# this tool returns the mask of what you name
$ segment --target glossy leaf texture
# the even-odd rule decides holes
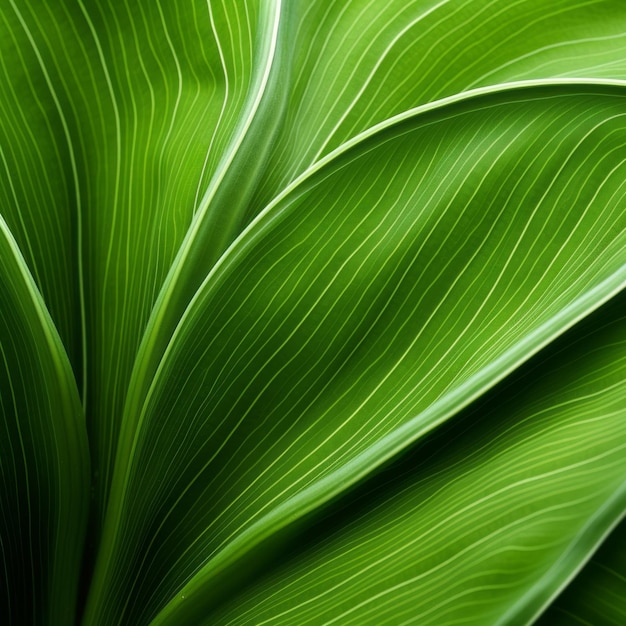
[[[189,585],[205,598],[214,576],[261,537],[320,504],[442,422],[623,286],[626,278],[623,253],[626,244],[624,94],[621,88],[547,86],[491,93],[414,113],[381,129],[322,164],[280,197],[223,257],[196,296],[169,347],[137,423],[120,444],[121,456],[95,579],[93,613],[104,623],[118,618],[106,610],[119,606],[139,610],[172,593],[199,570]]]
[[[86,431],[78,394],[67,356],[15,241],[4,221],[0,218],[0,571],[0,611],[6,624],[36,624],[71,623],[76,610],[76,599],[89,495],[89,463]]]
[[[9,623],[111,624],[458,624],[599,623],[620,626],[626,471],[624,314],[626,275],[626,4],[621,0],[136,0],[6,0],[0,4],[0,366],[2,579]]]

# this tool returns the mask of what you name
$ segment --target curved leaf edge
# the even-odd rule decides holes
[[[50,354],[53,358],[60,380],[67,385],[66,389],[71,392],[76,391],[76,398],[78,394],[75,379],[67,353],[53,321],[32,275],[15,239],[2,215],[0,213],[0,234],[5,240],[13,256],[12,262],[19,270],[23,283],[29,295],[47,342]],[[73,402],[75,398],[69,398],[69,402]]]
[[[222,254],[195,292],[179,321],[166,349],[161,358],[152,383],[157,379],[162,363],[166,358],[190,311],[205,289],[209,288],[219,275],[236,262],[239,256],[258,239],[263,236],[266,229],[292,207],[292,203],[286,202],[290,196],[306,185],[315,175],[326,167],[330,167],[347,154],[378,135],[406,122],[413,121],[427,114],[460,104],[465,104],[492,95],[505,95],[511,92],[534,90],[553,87],[563,88],[564,94],[576,87],[600,87],[603,93],[626,93],[626,80],[574,79],[538,79],[536,80],[518,81],[473,89],[425,104],[408,110],[371,127],[340,146],[312,165],[293,181],[262,210],[246,227]]]
[[[176,624],[176,607],[192,601],[193,596],[253,548],[350,488],[455,415],[517,369],[546,346],[615,296],[626,287],[626,263],[618,271],[584,294],[462,384],[445,395],[427,409],[388,435],[342,467],[281,504],[244,531],[215,556],[187,583],[154,620],[155,624]],[[231,245],[208,275],[187,308],[165,352],[146,398],[145,407],[158,380],[162,367],[190,310],[203,291],[211,288],[211,284],[237,260],[238,256],[261,235],[269,225],[290,207],[292,203],[281,204],[326,166],[330,166],[339,158],[385,130],[430,112],[490,95],[546,87],[561,87],[567,90],[576,87],[599,87],[610,92],[623,91],[626,81],[583,80],[542,80],[524,81],[477,89],[412,109],[373,127],[346,143],[311,167],[271,202]],[[137,431],[141,426],[141,416],[137,424]]]
[[[234,264],[242,253],[264,234],[265,230],[291,208],[291,203],[285,201],[308,183],[315,175],[326,167],[331,167],[342,157],[378,135],[406,122],[415,120],[424,115],[459,104],[464,104],[491,95],[502,95],[512,92],[531,90],[548,87],[560,87],[566,90],[577,87],[599,87],[608,92],[626,91],[626,81],[609,79],[537,79],[505,83],[469,90],[410,109],[371,127],[343,144],[309,167],[268,204],[241,232],[230,244],[217,260],[190,298],[171,335],[164,350],[152,369],[148,362],[152,355],[151,337],[161,326],[165,309],[171,296],[166,294],[181,272],[170,271],[144,333],[129,388],[121,430],[125,433],[129,427],[133,432],[140,421],[138,417],[144,408],[162,368],[181,328],[198,298],[229,266]],[[173,264],[181,268],[191,245],[188,240],[196,237],[201,217],[197,215],[191,228],[196,228],[192,235],[188,233]],[[117,453],[121,462],[129,455]]]
[[[587,564],[605,540],[626,516],[626,482],[624,482],[618,491],[614,493],[589,521],[570,544],[560,559],[533,586],[497,623],[497,626],[513,626],[517,624],[533,624]]]
[[[67,454],[63,461],[66,468],[71,470],[64,477],[69,479],[71,484],[64,491],[64,497],[59,501],[60,512],[58,517],[66,526],[57,528],[56,545],[53,552],[59,557],[53,561],[49,584],[50,605],[48,610],[52,620],[72,618],[67,612],[76,608],[67,604],[78,592],[83,547],[86,535],[89,503],[90,464],[85,415],[69,357],[42,296],[14,237],[4,218],[0,214],[0,238],[10,255],[6,261],[18,272],[20,282],[19,289],[28,299],[46,343],[45,348],[53,366],[57,385],[59,405],[55,407],[62,438],[56,440],[57,452]],[[81,496],[78,501],[71,495],[76,493]]]
[[[253,126],[269,87],[273,59],[276,53],[278,33],[282,8],[281,0],[273,0],[263,5],[267,13],[265,17],[271,28],[261,28],[261,32],[271,32],[269,40],[264,42],[266,62],[256,76],[245,106],[244,118],[235,129],[225,154],[201,201],[198,209],[167,275],[144,332],[129,387],[129,397],[124,413],[128,415],[138,408],[137,402],[142,400],[133,389],[142,388],[150,371],[150,360],[155,347],[153,338],[160,332],[168,313],[168,307],[175,295],[176,285],[181,279],[186,262],[193,253],[194,244],[200,236],[207,213],[211,208],[218,192]],[[194,294],[202,287],[194,289]]]
[[[280,504],[243,531],[205,564],[164,608],[152,622],[152,626],[171,626],[181,623],[178,611],[198,597],[203,595],[203,590],[248,553],[266,541],[285,531],[302,518],[328,503],[355,486],[425,436],[444,424],[519,368],[555,340],[601,307],[626,288],[626,264],[620,270],[575,301],[450,393],[446,394],[428,408],[341,467]],[[626,484],[621,502],[622,512],[626,506]],[[554,331],[554,325],[559,322],[560,326]],[[550,601],[560,592],[555,591]]]

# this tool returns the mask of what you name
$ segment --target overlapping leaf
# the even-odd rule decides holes
[[[172,594],[201,568],[200,580],[208,581],[252,542],[335,494],[442,421],[624,285],[626,135],[623,130],[624,95],[620,87],[542,87],[488,95],[405,117],[335,157],[280,198],[223,258],[199,292],[173,339],[141,414],[123,441],[90,615],[104,623],[116,620],[121,606],[126,619],[140,620],[146,607]]]
[[[103,535],[84,623],[173,623],[350,620],[397,623],[403,612],[438,623],[469,610],[475,622],[533,619],[580,568],[624,507],[616,497],[623,479],[622,344],[623,322],[615,303],[594,319],[606,328],[573,331],[560,353],[511,385],[528,386],[513,409],[491,396],[476,408],[477,430],[468,435],[465,466],[462,445],[441,446],[443,459],[409,464],[401,486],[378,493],[366,481],[358,512],[325,506],[444,422],[614,295],[626,284],[625,159],[626,8],[620,0],[346,0],[216,0],[179,3],[8,0],[0,8],[0,211],[3,216],[3,348],[9,355],[1,395],[8,432],[1,462],[18,476],[3,501],[20,500],[4,529],[17,537],[8,562],[26,553],[34,528],[41,529],[24,572],[35,572],[35,553],[47,553],[32,583],[38,619],[71,619],[79,545],[62,543],[84,527],[86,459],[75,386],[81,390],[93,459],[94,495],[90,550]],[[208,611],[268,562],[264,551],[303,524],[315,536],[218,615]],[[547,616],[589,615],[584,596],[569,612],[567,595]],[[512,493],[524,499],[529,524],[510,523]],[[415,528],[456,549],[415,546]],[[5,463],[19,444],[23,419],[30,430],[21,462]],[[448,576],[458,585],[458,599],[436,605]],[[13,609],[27,605],[27,578],[17,579]],[[37,290],[42,294],[72,364],[77,385],[70,379],[68,363]],[[329,515],[320,528],[308,518],[318,506]],[[481,579],[497,599],[482,603]],[[63,475],[71,458],[81,477]],[[46,476],[47,483],[28,497],[30,485]],[[42,515],[59,515],[44,533]],[[48,491],[53,497],[40,509],[33,504]],[[511,584],[494,580],[505,565]]]
[[[530,624],[571,576],[572,568],[585,559],[614,526],[626,507],[626,483],[622,466],[626,447],[626,300],[623,296],[583,325],[479,403],[432,443],[420,447],[400,464],[387,470],[378,480],[299,537],[298,549],[261,583],[257,582],[241,597],[237,596],[218,614],[204,619],[205,624],[477,624]],[[187,598],[165,623],[195,623],[193,598]],[[591,624],[619,624],[606,615],[590,619]],[[586,590],[592,607],[598,607],[596,590]],[[619,554],[611,560],[624,560]]]
[[[0,610],[5,624],[39,624],[70,623],[76,610],[76,597],[89,494],[89,461],[85,426],[77,390],[65,352],[15,241],[4,221],[0,219]]]
[[[296,44],[292,61],[289,106],[256,200],[250,207],[248,216],[252,216],[282,187],[312,163],[360,132],[388,118],[418,105],[478,87],[522,80],[557,77],[626,78],[626,9],[621,1],[521,0],[502,2],[487,0],[393,0],[382,3],[375,0],[349,0],[345,2],[329,2],[325,0],[297,0],[289,5],[293,15],[290,23]]]
[[[257,42],[264,37],[256,30],[260,20],[258,3],[85,3],[73,0],[52,3],[7,1],[0,10],[3,76],[0,106],[2,111],[3,213],[14,231],[72,356],[77,376],[83,383],[100,503],[105,499],[130,372],[145,325],[164,278],[228,146],[247,104],[248,90],[256,79]]]
[[[145,341],[127,414],[136,411],[173,328],[210,266],[243,225],[311,161],[372,124],[412,106],[475,86],[527,78],[570,75],[623,77],[623,25],[626,15],[617,2],[518,2],[495,9],[491,2],[391,2],[384,5],[362,0],[343,3],[216,2],[175,5],[152,3],[91,5],[67,0],[54,4],[10,0],[2,9],[2,39],[5,52],[3,66],[3,172],[4,214],[26,256],[69,351],[86,398],[101,505],[105,498],[130,371],[151,309],[170,271]],[[277,125],[281,130],[266,164],[264,158]],[[246,201],[259,183],[261,187],[252,202]],[[26,215],[19,206],[33,207]]]
[[[622,523],[603,544],[598,552],[557,600],[546,612],[538,622],[542,626],[564,626],[570,624],[623,624],[626,620],[626,521]]]
[[[263,127],[273,115],[281,115],[277,136],[267,146],[266,136],[260,140],[256,132],[250,133],[254,142],[244,141],[244,149],[206,199],[210,202],[181,248],[154,312],[138,360],[126,412],[131,419],[140,407],[162,353],[191,296],[214,262],[245,225],[293,180],[316,160],[367,128],[407,109],[472,88],[529,79],[575,76],[626,79],[623,51],[626,46],[626,11],[619,0],[572,3],[568,0],[523,0],[509,4],[490,0],[398,1],[352,0],[348,2],[306,1],[276,3],[280,11],[273,37],[271,72],[258,95],[262,102],[256,120]],[[251,184],[250,177],[255,173],[260,175]]]

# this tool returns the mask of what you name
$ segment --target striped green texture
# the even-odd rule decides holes
[[[623,624],[625,617],[626,412],[626,5],[620,0],[104,0],[4,0],[0,5],[0,495],[0,622],[12,624],[154,625],[263,624]]]
[[[541,618],[539,624],[543,625],[554,624],[558,625],[573,624],[618,624],[626,622],[626,532],[625,523],[623,522],[607,539],[580,574]]]
[[[89,464],[85,423],[75,382],[62,344],[14,239],[0,218],[0,419],[0,490],[2,505],[0,520],[0,553],[2,560],[2,592],[0,596],[0,611],[14,623],[71,623],[76,609],[76,597],[89,495]]]

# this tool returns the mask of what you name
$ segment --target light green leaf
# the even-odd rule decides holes
[[[89,495],[89,463],[86,431],[78,394],[68,359],[23,258],[5,222],[0,217],[0,612],[4,624],[56,624],[71,623],[77,607],[77,592]]]
[[[621,87],[545,85],[466,98],[414,112],[369,134],[305,176],[267,210],[233,246],[208,277],[179,326],[136,422],[125,426],[88,616],[98,624],[123,618],[140,622],[157,603],[173,595],[197,572],[202,595],[226,565],[244,556],[251,545],[337,494],[463,407],[536,351],[619,290],[626,282],[623,248],[626,244],[624,94]]]
[[[373,125],[413,107],[474,88],[522,80],[559,77],[615,78],[626,79],[626,7],[621,0],[518,0],[503,2],[491,0],[348,0],[344,2],[329,2],[325,0],[296,0],[291,4],[293,41],[299,42],[292,56],[289,106],[257,196],[248,213],[251,218],[284,186],[316,160]]]

